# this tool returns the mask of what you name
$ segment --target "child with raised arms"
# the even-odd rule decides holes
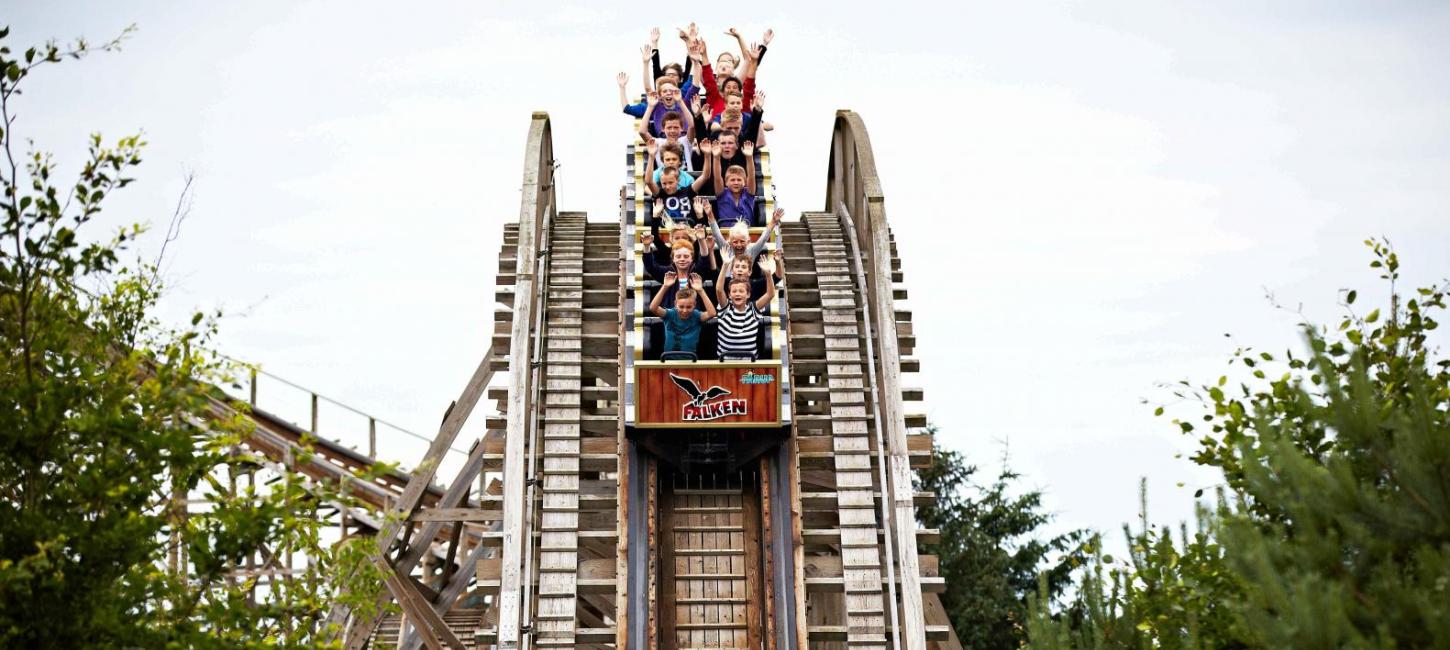
[[[717,356],[722,360],[730,358],[757,358],[759,350],[758,341],[760,330],[768,321],[765,311],[775,296],[774,282],[765,282],[765,294],[752,302],[749,282],[732,282],[728,289],[728,303],[717,312]]]
[[[653,140],[647,146],[650,153],[647,157],[645,177],[648,188],[657,201],[663,201],[666,213],[671,220],[691,225],[697,223],[700,219],[693,209],[694,198],[710,178],[710,169],[708,165],[699,178],[692,178],[677,166],[683,156],[677,145],[668,142],[659,156],[667,165],[662,169],[654,170],[654,163],[656,147]]]
[[[753,143],[745,142],[741,150],[746,159],[746,165],[742,167],[733,165],[725,168],[723,190],[717,181],[718,191],[714,207],[714,213],[723,226],[728,227],[741,220],[748,225],[754,225],[755,217],[756,190],[755,169],[753,157]],[[712,159],[716,169],[720,169],[720,152],[718,148],[713,151]]]
[[[703,323],[716,315],[715,307],[705,291],[699,274],[690,274],[687,286],[676,290],[672,309],[666,309],[661,307],[666,292],[662,289],[656,293],[650,304],[650,313],[662,318],[665,334],[663,352],[685,352],[698,355],[698,342]],[[665,275],[665,284],[673,286],[678,282],[675,272],[671,271]],[[704,311],[696,310],[696,301],[703,303]]]

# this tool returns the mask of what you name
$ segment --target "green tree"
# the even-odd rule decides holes
[[[1154,528],[1147,522],[1146,481],[1140,489],[1140,528],[1122,527],[1128,555],[1119,559],[1104,552],[1101,535],[1094,535],[1087,546],[1092,557],[1084,570],[1073,601],[1065,611],[1057,612],[1039,595],[1032,604],[1028,627],[1029,647],[1044,650],[1130,648],[1200,649],[1244,647],[1236,638],[1237,617],[1230,604],[1243,595],[1238,584],[1226,566],[1222,547],[1211,532],[1214,520],[1208,511],[1200,511],[1198,532],[1190,533],[1186,524],[1179,527],[1177,541],[1169,528]],[[1045,582],[1039,593],[1047,593]]]
[[[130,31],[97,47],[83,41],[11,51],[6,27],[0,31],[0,201],[5,216],[0,238],[0,647],[206,647],[267,646],[316,647],[320,620],[338,587],[323,578],[333,573],[372,577],[356,565],[362,546],[329,546],[320,538],[316,510],[343,501],[336,486],[312,485],[281,467],[279,483],[237,493],[222,483],[225,476],[259,466],[264,460],[238,448],[250,424],[242,417],[219,418],[214,407],[227,401],[214,386],[226,381],[229,369],[206,349],[216,330],[216,314],[196,314],[183,329],[168,328],[151,315],[162,291],[155,264],[121,259],[143,228],[129,224],[110,237],[89,236],[107,198],[131,183],[145,143],[138,134],[107,143],[95,134],[75,181],[62,181],[53,157],[36,149],[20,151],[15,110],[24,83],[43,66],[118,48]],[[243,556],[263,546],[290,549],[311,559],[307,571],[256,590],[257,576],[237,576],[231,571]],[[193,497],[211,502],[208,510],[187,516],[186,504]]]
[[[1086,621],[1035,609],[1033,647],[1262,647],[1427,648],[1450,647],[1450,446],[1450,365],[1429,342],[1445,306],[1446,285],[1423,287],[1406,296],[1398,288],[1400,261],[1386,241],[1368,240],[1374,268],[1387,286],[1388,303],[1361,315],[1356,310],[1357,291],[1345,291],[1341,304],[1347,314],[1334,329],[1304,324],[1308,353],[1281,357],[1247,348],[1236,351],[1231,361],[1249,375],[1233,388],[1227,375],[1200,387],[1184,382],[1178,395],[1204,407],[1201,416],[1174,420],[1182,433],[1201,436],[1194,462],[1222,469],[1226,493],[1193,542],[1210,552],[1193,555],[1155,546],[1142,549],[1154,566],[1176,561],[1182,593],[1136,588],[1154,581],[1153,573],[1139,566],[1111,569],[1109,581],[1089,576],[1081,588],[1081,607],[1098,618]],[[1176,598],[1188,607],[1178,619],[1154,616]],[[1205,634],[1204,620],[1221,622]],[[1129,627],[1143,634],[1114,634]]]
[[[1037,591],[1041,574],[1046,592],[1056,597],[1069,582],[1072,568],[1083,559],[1084,530],[1042,539],[1040,529],[1052,519],[1042,508],[1040,491],[1029,491],[1013,495],[1019,475],[1006,468],[987,486],[973,480],[978,470],[958,452],[936,448],[931,466],[917,473],[916,489],[937,493],[935,502],[916,511],[922,526],[941,529],[941,543],[922,547],[924,552],[937,554],[947,589],[940,598],[965,649],[1017,648],[1025,637],[1026,599]]]

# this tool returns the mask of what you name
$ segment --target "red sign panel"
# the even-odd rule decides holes
[[[636,365],[636,392],[635,427],[772,427],[780,425],[780,365],[739,362],[658,363],[642,362]]]

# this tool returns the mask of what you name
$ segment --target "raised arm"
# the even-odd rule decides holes
[[[650,33],[650,37],[649,46],[651,50],[651,57],[653,78],[658,79],[662,74],[658,46],[660,31],[658,27],[653,27]]]
[[[743,127],[740,136],[742,142],[748,140],[757,143],[761,146],[765,146],[762,127],[765,95],[762,91],[755,91],[751,107],[751,118]]]
[[[724,249],[728,248],[728,242],[720,231],[717,221],[713,212],[713,207],[708,207],[706,211],[707,220],[714,240],[719,248]]]
[[[702,321],[715,317],[716,313],[714,305],[703,288],[703,282],[701,276],[697,273],[692,273],[690,277],[690,285],[695,291],[702,301],[704,305],[704,309]]]
[[[659,191],[658,185],[654,180],[654,162],[659,148],[656,139],[646,136],[645,138],[647,154],[644,173],[646,185],[652,196],[658,195]]]
[[[776,293],[775,282],[766,281],[766,292],[756,301],[755,305],[758,310],[764,310],[774,300]],[[779,264],[776,268],[779,269]],[[783,278],[783,271],[781,273]]]
[[[697,56],[700,63],[704,80],[704,89],[708,106],[713,114],[718,106],[723,106],[723,98],[720,93],[718,82],[708,59],[708,49],[703,39],[698,39],[693,44],[691,50],[692,56]]]
[[[726,35],[733,37],[736,40],[740,50],[742,62],[750,59],[750,53],[743,37],[736,28],[732,27],[726,31]]]
[[[763,42],[759,44],[754,44],[749,48],[748,53],[742,42],[742,49],[745,61],[745,70],[741,75],[746,79],[753,79],[756,75],[759,66],[771,41],[773,40],[773,29],[767,29],[763,37]]]
[[[691,102],[691,111],[693,114],[692,127],[693,125],[692,137],[704,138],[710,136],[705,116],[706,114],[706,108],[701,93],[695,92]]]
[[[728,302],[726,292],[726,283],[729,273],[729,264],[721,266],[715,282],[715,290],[718,303],[724,305]]]
[[[654,113],[659,101],[658,93],[654,90],[649,90],[647,94],[647,101],[644,115],[640,122],[640,126],[638,132],[642,139],[648,142],[654,139],[651,129]]]
[[[741,145],[741,150],[745,157],[746,165],[746,189],[753,195],[757,195],[756,180],[755,181],[756,169],[753,157],[754,149],[754,143],[749,141],[743,141]]]
[[[699,193],[711,177],[711,165],[705,164],[700,172],[700,177],[696,178],[691,186],[692,191]],[[708,140],[703,140],[698,144],[707,161],[710,156],[709,151],[714,145]]]
[[[777,207],[774,212],[765,230],[747,249],[747,253],[751,259],[755,259],[765,249],[767,244],[784,215],[784,209]]]
[[[682,121],[686,127],[686,135],[688,139],[695,140],[695,122],[694,115],[687,103],[681,98],[678,102],[679,110],[682,114]]]
[[[617,76],[620,106],[622,111],[627,110],[630,104],[627,97],[626,90],[628,79],[628,75],[624,72],[620,72]]]
[[[673,270],[665,273],[663,281],[661,285],[656,291],[649,306],[650,312],[656,316],[663,317],[666,310],[661,305],[664,294],[666,293],[665,288],[676,282],[677,276]]]
[[[696,56],[694,40],[698,37],[698,27],[692,22],[689,26],[689,30],[679,29],[679,36],[685,46],[687,54],[684,72],[686,77],[693,79],[697,96],[699,89],[702,85],[702,60]]]
[[[643,84],[645,93],[654,92],[653,81],[656,77],[651,75],[651,60],[654,55],[654,49],[647,44],[641,47]]]

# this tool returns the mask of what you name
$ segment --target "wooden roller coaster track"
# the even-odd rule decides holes
[[[732,475],[678,474],[626,436],[627,367],[641,345],[624,326],[648,299],[631,280],[639,244],[632,222],[647,207],[640,159],[634,146],[628,147],[620,216],[591,223],[583,213],[558,211],[555,201],[555,165],[549,116],[535,112],[527,141],[519,218],[505,228],[496,281],[497,308],[492,343],[415,469],[358,486],[370,511],[356,512],[376,539],[374,563],[388,577],[370,597],[380,605],[395,601],[403,614],[370,615],[334,608],[345,647],[522,648],[899,648],[958,647],[937,594],[945,589],[934,556],[920,554],[919,545],[936,542],[937,531],[918,527],[914,509],[936,497],[913,489],[913,470],[928,465],[933,444],[922,417],[906,407],[923,399],[902,377],[919,370],[905,288],[865,127],[855,113],[840,110],[834,123],[825,209],[783,224],[772,246],[784,246],[786,271],[776,335],[787,340],[789,434],[783,443]],[[481,398],[496,407],[456,476],[439,487],[437,469]],[[259,411],[255,447],[276,458],[287,454],[301,432]],[[311,471],[334,478],[370,464],[368,456],[324,444]],[[769,150],[758,151],[763,187],[769,187]]]

